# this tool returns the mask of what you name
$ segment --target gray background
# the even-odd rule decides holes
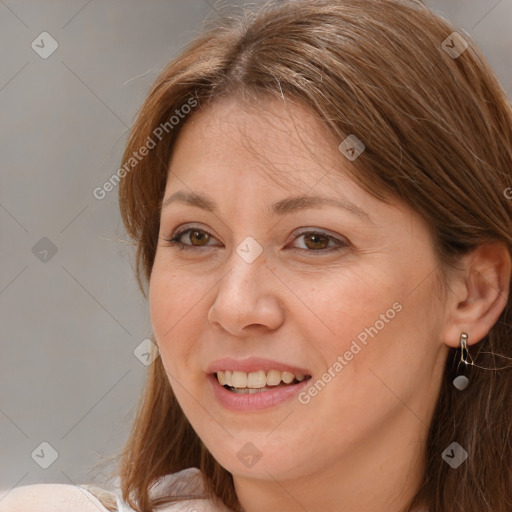
[[[147,370],[133,352],[151,332],[147,306],[139,292],[133,274],[133,252],[126,240],[117,205],[117,188],[100,201],[91,193],[117,170],[128,129],[148,89],[162,67],[199,32],[206,17],[217,16],[216,9],[240,6],[244,2],[217,2],[201,0],[72,0],[0,0],[1,63],[0,68],[1,153],[0,222],[1,226],[0,303],[2,334],[0,368],[0,498],[14,486],[43,482],[76,483],[101,482],[108,465],[91,469],[103,456],[115,455],[124,443]],[[507,93],[512,98],[512,0],[435,0],[424,2],[465,30],[476,40],[498,74]],[[44,60],[30,47],[33,40],[45,30],[60,44],[51,56]],[[51,462],[52,449],[39,443],[48,442],[59,455],[46,470],[38,465]]]

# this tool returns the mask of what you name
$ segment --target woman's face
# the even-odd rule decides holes
[[[223,100],[191,117],[182,130],[173,154],[162,208],[159,241],[150,283],[150,309],[152,324],[163,362],[176,397],[194,429],[218,462],[236,476],[283,479],[311,475],[365,458],[381,462],[384,454],[393,458],[405,443],[420,452],[439,390],[447,347],[441,342],[444,319],[443,299],[435,280],[437,265],[428,229],[422,219],[405,205],[381,203],[347,178],[346,169],[351,163],[338,148],[339,144],[302,108],[275,100],[253,110],[232,100]],[[178,239],[182,246],[168,244],[178,228],[184,230]],[[220,384],[219,379],[240,389],[235,393]]]

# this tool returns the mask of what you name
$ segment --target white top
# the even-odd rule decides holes
[[[201,471],[197,468],[188,468],[173,474],[166,475],[157,480],[149,489],[149,494],[151,498],[167,496],[198,496],[204,493],[204,488],[201,476]],[[217,504],[208,499],[188,499],[172,503],[170,503],[164,507],[158,508],[159,512],[234,512],[219,501]],[[128,505],[122,500],[120,490],[115,493],[118,512],[135,512],[133,508]],[[97,498],[88,490],[81,487],[96,504],[98,502]]]

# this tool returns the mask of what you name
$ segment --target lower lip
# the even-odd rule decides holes
[[[296,384],[256,393],[251,394],[247,393],[243,394],[232,392],[222,386],[215,375],[208,375],[208,379],[211,384],[214,393],[217,399],[225,408],[235,411],[249,411],[265,409],[278,405],[290,399],[298,394],[303,388],[307,386],[310,378]]]

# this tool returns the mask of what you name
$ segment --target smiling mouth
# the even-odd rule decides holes
[[[290,387],[311,378],[311,375],[299,374],[295,374],[287,371],[271,370],[267,372],[262,370],[248,373],[241,371],[219,371],[213,374],[217,379],[220,385],[231,392],[241,394],[254,394],[272,390],[284,387]]]

